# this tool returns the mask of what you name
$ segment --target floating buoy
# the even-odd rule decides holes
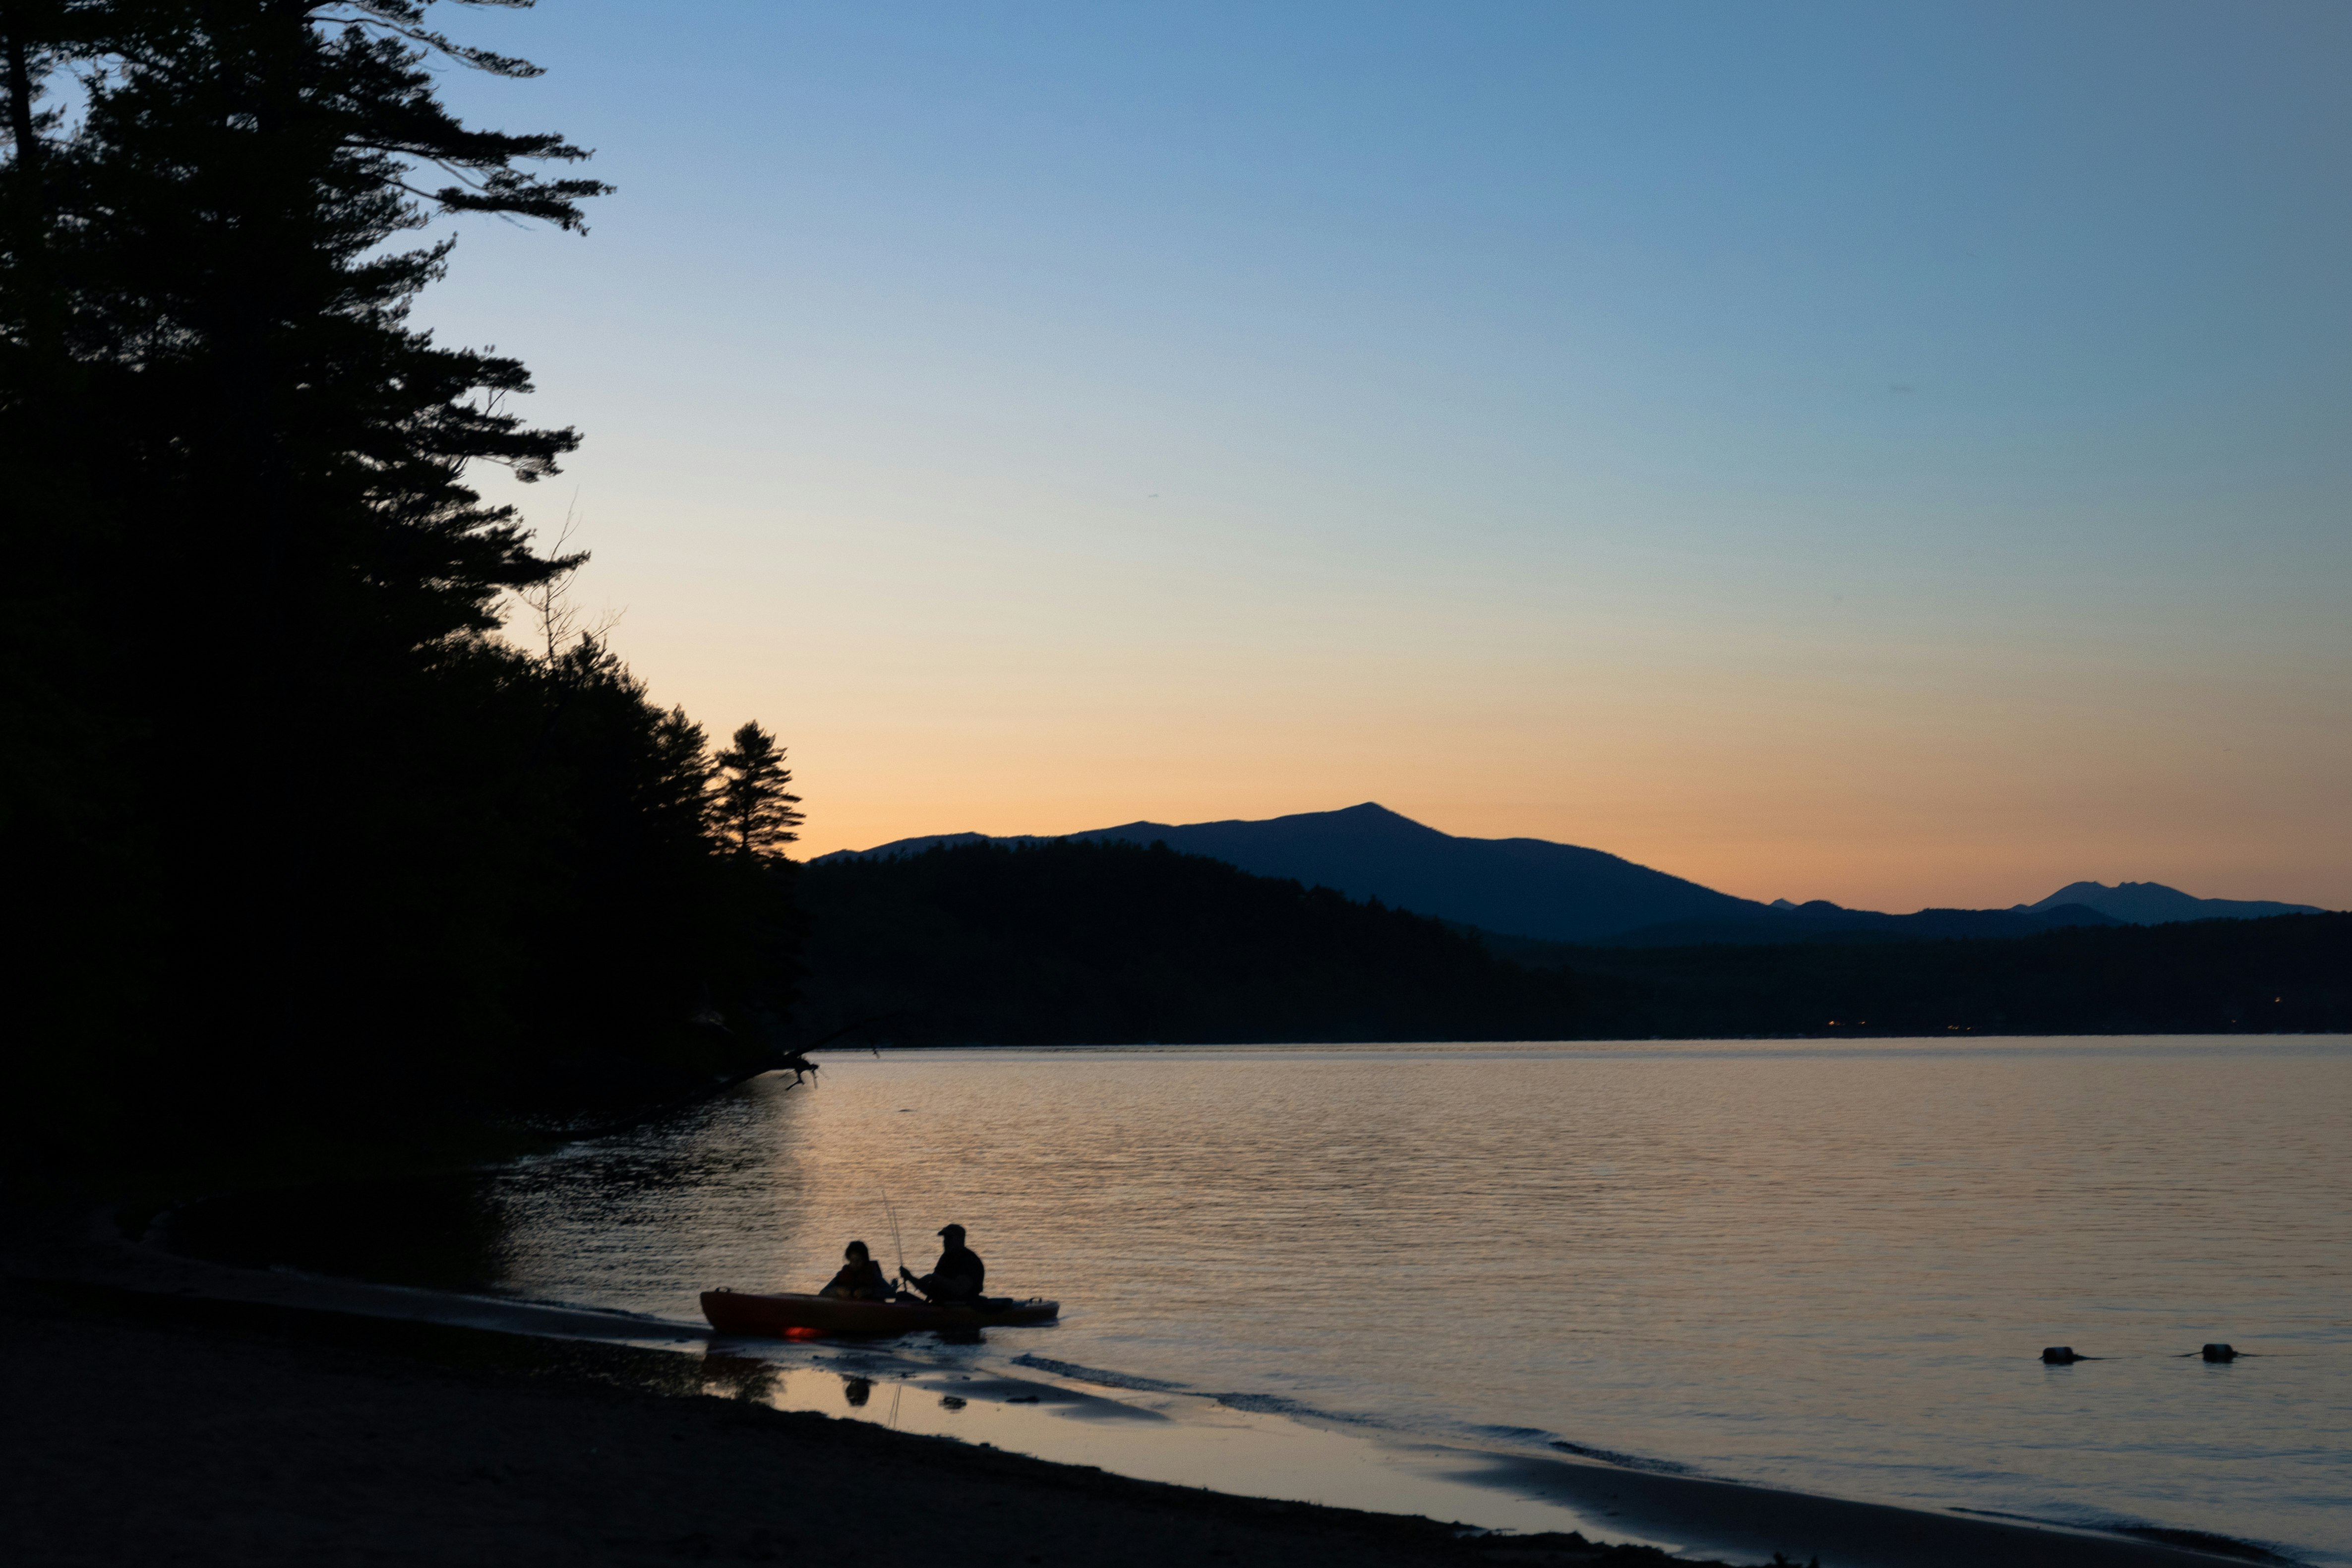
[[[2062,1346],[2044,1347],[2041,1355],[2042,1362],[2047,1364],[2069,1364],[2084,1359],[2092,1359],[2078,1355],[2071,1346]]]
[[[2238,1354],[2232,1346],[2227,1343],[2208,1342],[2202,1346],[2200,1353],[2203,1360],[2209,1363],[2226,1363],[2235,1360]]]

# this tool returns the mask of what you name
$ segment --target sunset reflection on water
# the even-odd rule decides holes
[[[2099,1524],[2130,1518],[2282,1543],[2326,1561],[2352,1561],[2351,1162],[2352,1041],[2281,1037],[915,1052],[831,1055],[815,1089],[765,1079],[677,1122],[498,1172],[468,1197],[499,1238],[472,1266],[499,1289],[693,1320],[701,1289],[814,1289],[853,1236],[895,1268],[894,1209],[909,1265],[928,1267],[940,1224],[966,1224],[995,1292],[1058,1296],[1064,1321],[941,1353],[985,1362],[1022,1354],[1213,1394],[1265,1415],[1302,1409],[1427,1435],[1626,1456],[1801,1489]],[[2056,1342],[2107,1360],[2045,1369],[2037,1352]],[[2206,1340],[2260,1352],[2231,1365],[2194,1358]]]

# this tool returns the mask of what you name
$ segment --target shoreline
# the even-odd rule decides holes
[[[883,1563],[1283,1563],[1302,1568],[1518,1563],[1644,1568],[1664,1559],[1565,1540],[1482,1543],[1431,1523],[1191,1492],[974,1447],[766,1409],[669,1353],[306,1312],[129,1297],[107,1288],[32,1287],[1,1284],[16,1441],[0,1478],[12,1561],[65,1568],[155,1560],[207,1568],[274,1562],[477,1565],[780,1562],[834,1557]]]
[[[2243,1040],[2312,1039],[2352,1041],[2352,1031],[2338,1029],[2215,1030],[2142,1028],[2067,1032],[1966,1028],[1907,1032],[1796,1032],[1729,1035],[1716,1033],[1587,1036],[1431,1040],[1394,1038],[1328,1040],[1260,1040],[1206,1042],[1167,1040],[1039,1044],[961,1041],[910,1045],[895,1043],[822,1047],[826,1050],[869,1053],[885,1057],[897,1053],[1022,1051],[1040,1052],[1298,1050],[1318,1048],[1376,1050],[1440,1047],[1466,1049],[1504,1047],[1790,1043],[1887,1044],[1930,1040],[1952,1043],[2018,1040],[2105,1041],[2123,1039],[2237,1041]],[[722,1088],[750,1080],[739,1078]]]
[[[1146,1489],[1244,1510],[1215,1516],[1218,1530],[1277,1517],[1286,1540],[1306,1530],[1349,1561],[1364,1561],[1366,1520],[1412,1561],[1503,1561],[1506,1545],[1543,1562],[1765,1563],[1776,1552],[1839,1568],[1992,1564],[2151,1568],[2288,1561],[2217,1538],[2178,1546],[2111,1534],[1851,1500],[1614,1466],[1600,1460],[1393,1444],[1370,1485],[1371,1510],[1244,1494],[1276,1491],[1269,1460],[1321,1442],[1370,1444],[1271,1417],[1219,1417],[1217,1432],[1186,1431],[1160,1414],[1154,1448],[1120,1447],[1104,1434],[1144,1424],[1100,1417],[1156,1413],[1076,1378],[953,1388],[908,1359],[874,1375],[882,1387],[919,1391],[921,1409],[960,1411],[956,1437],[881,1430],[872,1420],[844,1419],[843,1390],[893,1357],[844,1345],[857,1370],[780,1366],[714,1343],[708,1331],[618,1313],[234,1268],[125,1240],[102,1221],[59,1228],[6,1260],[11,1318],[45,1312],[79,1326],[61,1332],[154,1344],[162,1363],[227,1364],[252,1358],[252,1339],[266,1335],[281,1379],[326,1375],[319,1359],[360,1355],[394,1363],[453,1364],[488,1377],[569,1380],[609,1401],[719,1394],[739,1420],[748,1404],[802,1435],[794,1442],[882,1444],[893,1468],[955,1469],[941,1449],[1035,1468],[1003,1486],[1095,1489],[1052,1504],[1085,1515],[1126,1507],[1101,1488]],[[1470,1487],[1496,1500],[1479,1526],[1515,1517],[1523,1531],[1554,1518],[1571,1528],[1488,1537],[1465,1559],[1456,1526],[1415,1517],[1414,1504],[1459,1502]],[[102,1400],[75,1418],[87,1426],[173,1428],[175,1419],[214,1421],[152,1392],[133,1394],[131,1410]],[[207,1510],[218,1518],[274,1506],[260,1493],[215,1497]],[[384,1506],[428,1507],[436,1489],[390,1482]],[[1094,1467],[1071,1455],[1139,1453],[1135,1466]],[[1199,1469],[1204,1443],[1226,1449],[1223,1469]],[[477,1386],[464,1401],[487,1411],[506,1396]],[[1042,1432],[1061,1435],[1061,1455],[1028,1445]],[[367,1440],[351,1437],[344,1459],[364,1465]],[[1317,1561],[1289,1539],[1285,1562]],[[1670,1559],[1639,1542],[1675,1548]]]

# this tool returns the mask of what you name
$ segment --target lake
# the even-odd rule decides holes
[[[336,1195],[331,1212],[279,1221],[269,1260],[695,1320],[701,1289],[815,1289],[856,1236],[885,1263],[929,1267],[941,1223],[962,1222],[997,1293],[1060,1297],[1066,1316],[1034,1338],[940,1351],[982,1363],[1026,1352],[1093,1376],[1223,1394],[1232,1406],[1491,1447],[1570,1448],[1644,1465],[1838,1495],[2098,1527],[2152,1525],[2232,1535],[2314,1562],[2352,1562],[2352,1039],[2294,1037],[925,1051],[831,1053],[814,1087],[771,1076],[671,1121],[442,1185]],[[2102,1359],[2051,1368],[2037,1354],[2054,1343]],[[2197,1357],[2209,1340],[2253,1353],[2222,1365]]]

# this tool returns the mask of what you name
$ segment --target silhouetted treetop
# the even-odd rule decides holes
[[[397,644],[494,626],[499,595],[542,580],[567,563],[536,556],[515,509],[487,504],[462,477],[469,463],[498,463],[526,481],[548,476],[579,440],[573,430],[532,428],[506,405],[532,385],[521,362],[487,351],[442,347],[406,323],[414,296],[445,270],[453,240],[401,249],[387,244],[440,213],[495,213],[580,228],[583,201],[607,189],[594,180],[545,178],[521,165],[587,155],[559,134],[486,132],[466,127],[437,100],[427,62],[436,54],[501,75],[529,74],[527,63],[464,48],[423,27],[425,6],[385,0],[343,5],[149,0],[79,7],[49,52],[79,62],[89,97],[79,125],[37,159],[12,157],[13,244],[58,285],[8,322],[29,351],[40,320],[65,319],[71,330],[47,334],[82,369],[70,384],[105,405],[110,423],[92,463],[131,527],[167,512],[184,585],[231,602],[325,593],[313,605],[343,626],[373,625]],[[455,181],[426,190],[421,170]]]
[[[731,748],[719,752],[715,759],[721,774],[713,807],[713,817],[722,837],[730,840],[738,855],[768,860],[781,856],[784,846],[797,840],[796,828],[805,818],[797,808],[801,797],[788,792],[793,774],[783,765],[784,752],[772,735],[755,722],[747,722],[734,732]]]

